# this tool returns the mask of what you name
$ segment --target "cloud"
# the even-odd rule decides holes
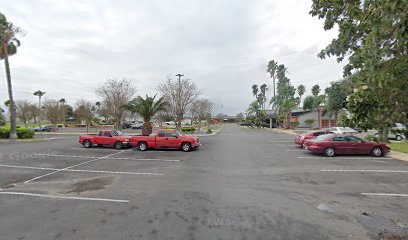
[[[10,58],[15,98],[36,100],[32,93],[38,89],[45,90],[47,98],[65,98],[72,106],[78,98],[85,98],[96,101],[95,88],[108,79],[125,77],[132,80],[137,87],[140,95],[156,93],[156,87],[170,74],[182,73],[196,82],[205,97],[216,103],[216,113],[223,112],[234,115],[245,110],[252,99],[250,88],[252,84],[260,84],[271,81],[265,71],[268,61],[274,59],[288,67],[293,84],[305,84],[310,91],[311,86],[318,83],[323,88],[333,81],[341,78],[341,64],[336,63],[334,59],[322,61],[316,57],[317,52],[335,36],[335,32],[323,32],[322,22],[309,16],[310,5],[308,1],[295,0],[270,2],[265,0],[247,1],[196,1],[178,0],[169,2],[164,0],[148,1],[125,0],[121,2],[89,0],[74,4],[64,1],[40,0],[29,4],[18,1],[9,1],[2,4],[2,11],[10,21],[23,28],[27,34],[21,38],[22,45],[18,50],[18,54]],[[7,98],[5,81],[0,81],[0,99],[3,103]],[[4,76],[4,70],[0,70],[0,76]]]

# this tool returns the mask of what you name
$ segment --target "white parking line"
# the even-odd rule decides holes
[[[123,203],[128,203],[131,201],[127,200],[112,199],[100,198],[94,198],[76,197],[62,196],[54,195],[36,194],[24,192],[6,192],[0,191],[0,194],[5,195],[17,195],[21,196],[40,197],[47,198],[62,199],[77,200],[96,201],[110,202]]]
[[[90,160],[82,163],[76,164],[66,168],[54,171],[54,172],[49,173],[33,178],[26,181],[23,183],[28,183],[39,179],[56,173],[69,169],[82,165],[92,162],[107,158],[108,157],[116,155],[121,153],[123,152],[118,152],[111,154],[101,157]]]
[[[378,196],[393,197],[408,197],[408,194],[404,194],[392,193],[361,193],[362,195],[369,196]]]
[[[178,162],[182,160],[172,159],[150,159],[146,158],[142,159],[134,158],[117,158],[103,157],[104,159],[123,160],[143,161],[163,161],[174,162]],[[56,157],[64,157],[77,158],[94,159],[98,159],[102,157],[86,156],[82,156],[66,155],[48,154],[32,154],[35,155],[45,156]],[[123,152],[117,152],[113,154],[118,154]],[[130,151],[129,149],[128,151]]]
[[[136,172],[116,171],[112,171],[96,170],[76,169],[66,169],[50,168],[38,167],[26,166],[10,165],[6,165],[0,164],[0,167],[12,168],[25,169],[45,170],[54,171],[76,172],[96,173],[100,173],[117,174],[138,175],[152,175],[161,176],[164,174],[158,173],[140,172]]]
[[[280,140],[276,141],[268,141],[271,143],[293,143],[293,141],[289,141]]]
[[[366,169],[360,169],[362,170],[354,169],[322,169],[321,172],[366,172],[383,173],[408,173],[408,170],[384,170]]]
[[[86,158],[93,159],[98,158],[100,157],[86,156],[80,156],[70,155],[66,155],[50,154],[31,154],[33,155],[44,156],[59,157],[63,157],[78,158]]]

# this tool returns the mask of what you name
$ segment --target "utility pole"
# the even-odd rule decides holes
[[[183,75],[179,73],[179,74],[175,75],[178,77],[178,93],[177,110],[177,115],[178,117],[181,111],[181,77],[183,76],[185,75]],[[181,119],[177,119],[177,129],[181,130]]]

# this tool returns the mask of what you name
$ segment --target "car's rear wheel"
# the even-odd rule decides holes
[[[86,140],[83,142],[83,146],[86,148],[91,148],[92,146],[92,142],[91,144],[90,140]]]
[[[402,140],[402,136],[398,135],[397,134],[396,139],[397,141],[401,141]]]
[[[383,155],[383,150],[379,147],[375,147],[372,151],[372,155],[376,157],[379,157]]]
[[[324,155],[328,157],[332,157],[335,156],[335,152],[334,148],[328,147],[330,148],[326,148],[324,152]]]
[[[138,145],[138,149],[141,151],[145,151],[149,148],[148,147],[147,143],[143,142],[140,142]]]
[[[182,150],[185,152],[187,152],[191,150],[191,144],[189,143],[183,143],[182,146]]]
[[[123,143],[118,141],[118,143],[117,141],[114,145],[115,148],[119,150],[123,148]]]

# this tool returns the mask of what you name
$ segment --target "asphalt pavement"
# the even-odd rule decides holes
[[[134,149],[116,150],[112,148],[96,148],[86,149],[78,144],[78,135],[64,135],[52,136],[53,140],[28,143],[0,144],[0,239],[82,239],[292,239],[387,239],[386,237],[408,236],[408,163],[387,157],[375,158],[368,156],[341,156],[330,158],[308,153],[293,144],[293,136],[262,129],[251,129],[241,128],[233,124],[227,124],[217,135],[199,138],[203,144],[200,149],[190,152],[154,150],[141,152]]]

